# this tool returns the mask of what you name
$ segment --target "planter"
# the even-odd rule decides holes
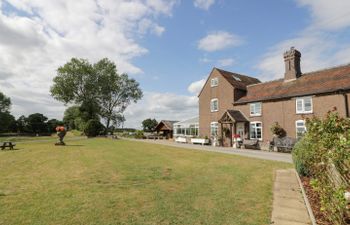
[[[196,144],[200,144],[204,145],[205,144],[209,144],[209,139],[199,138],[191,138],[191,143]]]
[[[187,143],[187,141],[185,137],[176,137],[175,140],[175,142],[183,143]]]

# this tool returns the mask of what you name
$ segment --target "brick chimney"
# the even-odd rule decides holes
[[[285,76],[284,80],[286,81],[290,80],[294,80],[300,77],[301,76],[301,72],[300,63],[301,53],[293,47],[291,47],[290,50],[289,50],[284,53],[285,69]]]

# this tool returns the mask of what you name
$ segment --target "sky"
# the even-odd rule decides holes
[[[283,53],[293,46],[302,52],[301,64],[302,72],[308,72],[328,67],[350,63],[350,0],[344,0],[214,0],[84,0],[80,1],[62,0],[0,0],[0,91],[12,99],[11,113],[17,117],[39,112],[50,118],[62,119],[66,106],[52,98],[49,91],[58,68],[74,57],[87,59],[92,63],[106,57],[115,62],[119,73],[126,73],[139,82],[144,94],[143,98],[135,104],[131,104],[124,113],[126,120],[124,127],[140,128],[142,120],[149,118],[160,120],[184,120],[198,115],[198,100],[197,96],[213,67],[247,75],[267,81],[283,77],[284,70]]]

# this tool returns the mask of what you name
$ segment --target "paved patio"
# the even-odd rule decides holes
[[[173,141],[167,140],[159,140],[137,139],[126,139],[128,140],[148,143],[164,145],[182,148],[187,149],[203,150],[206,151],[237,155],[268,160],[279,161],[283,162],[292,163],[292,159],[291,154],[287,153],[270,152],[266,151],[257,150],[241,149],[237,149],[226,147],[216,147],[205,145],[204,146],[200,145],[191,144],[177,143]]]

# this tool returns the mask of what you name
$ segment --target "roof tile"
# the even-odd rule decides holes
[[[235,104],[240,104],[258,101],[264,101],[285,98],[318,94],[328,93],[337,91],[350,89],[350,64],[348,65],[340,66],[336,67],[313,72],[303,74],[301,77],[295,80],[287,81],[283,79],[251,85],[247,87],[247,95],[239,99]]]

